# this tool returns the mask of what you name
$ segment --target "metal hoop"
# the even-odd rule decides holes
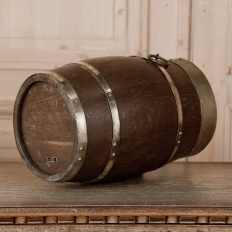
[[[170,86],[172,91],[175,98],[177,108],[178,118],[178,128],[175,143],[174,147],[168,159],[162,166],[163,166],[170,162],[174,156],[178,149],[181,142],[181,140],[183,132],[183,115],[182,106],[179,93],[171,77],[164,67],[168,67],[168,65],[169,65],[167,60],[161,57],[157,54],[156,56],[154,55],[149,55],[148,58],[156,67],[158,67],[163,74],[167,80]],[[159,61],[158,60],[158,59],[162,61],[161,62]],[[153,59],[155,58],[156,60]]]
[[[92,74],[106,94],[106,97],[108,101],[111,112],[113,124],[113,132],[111,149],[109,158],[105,167],[101,174],[97,177],[89,182],[89,183],[96,182],[100,181],[102,179],[109,173],[113,166],[116,160],[117,154],[117,149],[119,144],[120,136],[120,123],[118,110],[116,102],[111,89],[101,73],[95,68],[89,64],[84,62],[75,63]]]
[[[188,75],[194,86],[198,94],[200,100],[201,116],[201,125],[199,135],[195,145],[190,152],[185,156],[188,157],[194,155],[200,152],[205,148],[212,138],[216,128],[217,116],[217,111],[215,98],[213,92],[207,79],[203,72],[196,66],[191,62],[187,60],[179,58],[171,61],[174,64],[181,68]]]

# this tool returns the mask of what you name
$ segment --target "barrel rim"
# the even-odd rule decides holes
[[[169,61],[178,66],[186,72],[193,84],[198,94],[200,102],[201,116],[201,125],[199,135],[197,140],[194,146],[191,150],[185,157],[192,156],[200,152],[208,145],[212,138],[214,134],[216,128],[217,120],[217,110],[215,98],[211,87],[208,80],[204,74],[196,65],[189,61],[181,58],[177,59]]]
[[[31,76],[24,82],[19,91],[16,98],[14,107],[13,118],[14,132],[16,144],[18,148],[20,154],[24,162],[31,171],[37,176],[44,180],[49,181],[68,181],[72,179],[78,172],[81,168],[84,162],[86,154],[87,146],[87,131],[86,120],[83,108],[79,98],[76,92],[70,83],[61,75],[54,72],[45,72],[41,73],[38,73]],[[21,110],[23,103],[25,97],[28,91],[33,84],[39,81],[46,82],[56,87],[57,90],[61,95],[67,104],[70,112],[75,121],[76,125],[76,142],[74,145],[73,153],[73,157],[71,161],[69,166],[64,170],[59,173],[51,175],[46,173],[39,168],[32,159],[27,151],[26,147],[24,143],[21,128]]]

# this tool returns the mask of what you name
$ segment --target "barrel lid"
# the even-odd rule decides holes
[[[195,65],[191,62],[187,60],[181,58],[179,59],[175,59],[171,61],[173,63],[177,65],[181,68],[187,73],[196,89],[199,97],[200,102],[201,116],[201,126],[198,138],[195,145],[187,156],[192,156],[202,151],[208,144],[211,140],[214,134],[216,128],[217,114],[216,102],[214,96],[212,89],[206,77],[202,71]]]
[[[24,161],[34,174],[47,181],[67,181],[73,178],[81,168],[86,154],[87,138],[87,132],[84,112],[79,98],[70,83],[61,75],[53,72],[47,73],[40,73],[30,76],[23,84],[20,89],[15,102],[14,111],[14,128],[16,143],[21,156]]]

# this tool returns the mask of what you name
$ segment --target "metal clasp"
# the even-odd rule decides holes
[[[164,58],[159,56],[159,54],[153,55],[154,54],[149,54],[148,56],[148,60],[154,64],[157,65],[161,66],[165,68],[167,68],[169,64],[169,62],[165,59]]]

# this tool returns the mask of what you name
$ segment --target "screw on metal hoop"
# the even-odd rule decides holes
[[[165,68],[167,68],[169,64],[169,62],[165,59],[164,58],[159,56],[159,54],[155,55],[151,54],[148,55],[148,60],[154,64],[157,65],[161,66]]]

